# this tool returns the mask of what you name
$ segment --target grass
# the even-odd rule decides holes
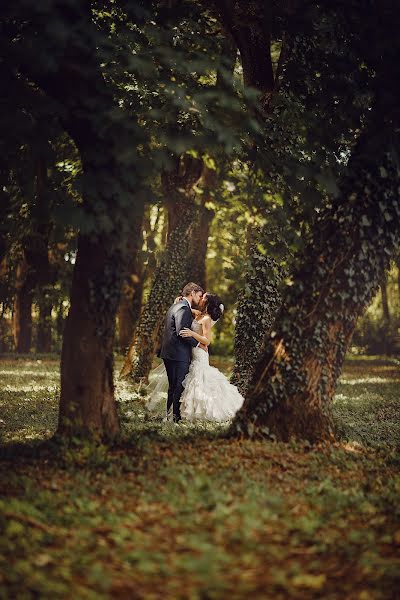
[[[224,598],[316,598],[365,600],[400,597],[400,504],[398,394],[400,374],[395,360],[358,358],[347,362],[333,407],[340,439],[336,445],[314,447],[298,443],[285,444],[227,440],[219,435],[224,427],[165,424],[145,418],[142,400],[123,383],[117,387],[123,430],[122,439],[111,449],[91,444],[63,447],[50,440],[57,420],[58,363],[48,358],[17,360],[10,357],[0,362],[0,412],[3,446],[0,467],[0,598],[166,598],[214,599]],[[227,371],[231,362],[213,357],[214,364]]]

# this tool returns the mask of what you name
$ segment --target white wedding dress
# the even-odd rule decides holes
[[[193,348],[192,353],[192,359],[188,373],[183,382],[184,391],[181,396],[180,410],[182,419],[188,421],[207,421],[222,422],[230,420],[242,406],[244,399],[234,385],[230,384],[225,375],[216,368],[209,365],[209,353],[199,348]],[[165,370],[161,364],[150,376],[150,383],[148,387],[149,396],[146,406],[151,413],[165,414],[168,383]],[[193,331],[202,334],[202,325],[194,320],[191,327]]]

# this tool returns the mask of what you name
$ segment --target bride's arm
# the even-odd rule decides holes
[[[195,332],[191,329],[185,328],[180,331],[179,335],[183,337],[192,337],[199,342],[207,347],[211,341],[211,320],[208,316],[203,320],[202,325],[203,335],[198,334],[200,333]]]
[[[200,311],[196,309],[192,308],[191,309],[192,315],[195,317],[199,315],[200,315]],[[175,304],[181,301],[184,298],[181,296],[179,296],[175,298],[174,303]]]

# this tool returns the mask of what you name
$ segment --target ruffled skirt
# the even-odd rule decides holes
[[[230,384],[224,374],[214,367],[210,366],[208,353],[199,348],[194,348],[189,371],[183,382],[184,389],[180,401],[180,409],[182,418],[189,421],[216,421],[221,422],[231,420],[242,405],[245,400],[234,385]]]

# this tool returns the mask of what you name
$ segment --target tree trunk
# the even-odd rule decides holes
[[[118,323],[119,345],[121,351],[125,352],[129,346],[131,340],[140,315],[142,303],[143,289],[143,269],[141,249],[141,245],[143,241],[143,226],[144,204],[142,207],[143,211],[142,220],[138,214],[135,224],[135,228],[132,232],[130,239],[129,256],[129,260],[126,275],[123,282],[121,292],[121,298],[118,310]]]
[[[217,173],[216,169],[212,169],[203,164],[202,175],[199,184],[203,191],[199,208],[198,222],[193,232],[192,240],[189,251],[188,264],[187,280],[197,283],[205,290],[207,286],[206,260],[208,245],[209,235],[211,223],[215,215],[214,211],[206,207],[207,202],[213,201],[217,183]]]
[[[199,211],[198,220],[193,232],[188,259],[188,268],[186,278],[188,281],[192,281],[199,284],[205,290],[207,286],[206,260],[210,227],[212,220],[214,217],[214,211],[208,209],[204,206],[200,206]]]
[[[195,161],[189,157],[184,157],[182,161],[177,162],[175,170],[170,173],[164,173],[162,178],[163,192],[168,200],[169,216],[169,232],[167,244],[160,263],[156,271],[149,297],[145,305],[120,376],[125,377],[130,373],[134,382],[147,381],[159,339],[161,326],[168,308],[179,293],[186,280],[189,249],[193,243],[192,234],[198,222],[198,209],[194,202],[194,196],[193,187],[200,177],[201,173],[201,161]]]
[[[35,196],[31,212],[31,228],[29,232],[22,240],[22,258],[16,273],[16,290],[13,315],[13,324],[15,348],[17,352],[30,352],[32,337],[32,321],[31,310],[35,288],[38,284],[42,286],[46,285],[50,279],[50,272],[48,256],[49,221],[48,212],[47,167],[46,162],[42,156],[37,156],[35,162]]]
[[[395,260],[395,263],[397,267],[397,284],[398,298],[400,304],[400,258],[398,255]]]
[[[78,238],[78,250],[71,290],[71,304],[64,331],[61,361],[61,392],[58,433],[64,435],[79,435],[112,438],[119,432],[119,424],[114,396],[113,375],[113,349],[116,315],[128,251],[129,224],[133,222],[135,209],[143,202],[140,186],[141,176],[138,171],[137,145],[143,142],[142,134],[133,117],[120,109],[115,98],[115,91],[104,78],[101,65],[103,58],[99,48],[107,39],[101,39],[102,33],[94,24],[90,4],[83,2],[72,3],[63,1],[51,7],[51,15],[67,35],[55,38],[50,31],[35,38],[37,46],[33,47],[34,57],[21,66],[21,70],[61,107],[62,124],[75,143],[81,156],[83,168],[81,218],[83,226]],[[43,12],[31,9],[30,24],[42,31]],[[50,70],[47,58],[49,50],[54,58]],[[132,159],[127,160],[126,151],[130,144]],[[138,200],[134,203],[134,191]]]
[[[51,352],[52,346],[52,314],[53,302],[48,293],[46,295],[46,289],[40,292],[38,300],[39,312],[39,316],[37,330],[37,334],[36,351],[42,353],[47,353]]]
[[[120,262],[110,250],[110,240],[103,236],[87,236],[79,235],[78,252],[73,277],[71,293],[71,306],[67,319],[64,332],[61,361],[61,395],[58,432],[62,434],[97,434],[101,436],[112,437],[119,432],[119,424],[114,397],[113,368],[113,352],[115,317],[118,301]]]
[[[400,203],[397,190],[398,179],[392,132],[396,130],[388,114],[388,131],[385,135],[381,111],[376,110],[372,122],[360,139],[348,167],[348,173],[341,186],[341,193],[330,210],[318,220],[301,261],[301,266],[293,276],[293,285],[285,295],[284,302],[256,369],[250,392],[243,407],[234,421],[232,431],[246,435],[272,435],[285,442],[292,436],[313,441],[333,439],[334,435],[331,413],[331,406],[342,364],[358,317],[369,304],[399,240],[400,226]]]
[[[121,299],[118,310],[118,323],[119,345],[121,352],[125,352],[128,348],[136,327],[140,318],[143,294],[143,282],[142,273],[132,272],[128,283],[126,278],[121,291]]]
[[[384,355],[388,354],[389,349],[390,345],[390,339],[389,341],[391,320],[388,300],[387,285],[387,273],[385,272],[381,278],[380,282],[380,286],[382,305],[383,315],[385,326],[385,330],[383,333],[382,348]]]
[[[385,322],[388,328],[390,327],[390,323],[391,321],[389,305],[388,301],[387,284],[387,273],[384,273],[381,279],[380,284],[381,295],[383,314]]]
[[[263,245],[263,230],[256,231],[249,226],[248,235],[248,265],[245,280],[245,285],[238,298],[234,346],[235,363],[230,382],[237,386],[242,395],[246,396],[251,383],[255,368],[263,347],[265,336],[270,332],[282,299],[278,287],[284,276],[284,272],[275,259],[260,252],[259,245]]]
[[[31,349],[32,337],[32,314],[33,288],[31,278],[28,272],[30,270],[25,259],[18,266],[16,272],[16,288],[13,309],[13,334],[15,350],[18,353],[29,353]]]

